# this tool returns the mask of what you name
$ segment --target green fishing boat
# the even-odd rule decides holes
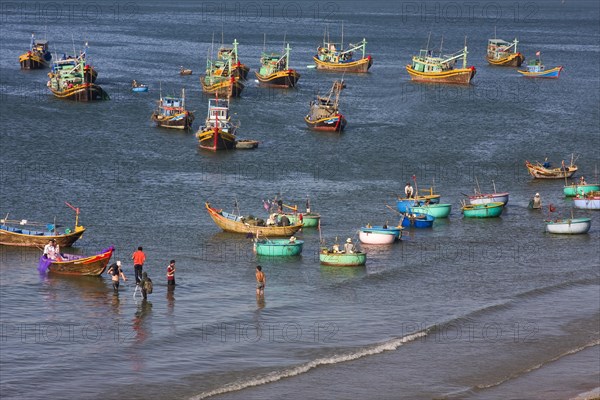
[[[451,211],[452,205],[450,204],[430,204],[428,205],[424,204],[419,206],[413,206],[409,207],[410,213],[418,213],[430,215],[436,218],[447,218]]]
[[[366,253],[360,252],[349,253],[339,252],[333,252],[326,248],[323,248],[319,255],[321,265],[343,267],[364,266],[366,263]]]
[[[574,197],[578,195],[583,195],[587,194],[591,192],[600,191],[600,184],[582,184],[572,183],[571,185],[567,185],[563,187],[563,192],[566,197]]]
[[[488,218],[499,217],[502,212],[504,207],[504,203],[500,202],[490,202],[492,203],[481,204],[477,204],[463,205],[462,210],[464,217],[471,218]]]
[[[295,224],[300,222],[304,222],[303,228],[311,227],[317,227],[319,223],[320,218],[320,214],[312,213],[299,213],[297,214],[285,214],[289,219],[291,224]]]
[[[276,257],[291,256],[296,256],[301,254],[304,242],[303,240],[298,240],[293,236],[289,239],[256,239],[254,243],[254,250],[257,255],[264,256],[272,256]]]
[[[266,86],[288,88],[295,87],[301,75],[289,67],[289,62],[290,48],[288,43],[283,54],[277,53],[263,53],[260,60],[261,64],[260,70],[255,73],[257,78],[261,85]]]

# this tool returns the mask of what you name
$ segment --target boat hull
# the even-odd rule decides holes
[[[104,272],[113,253],[114,248],[109,248],[108,250],[97,255],[86,257],[65,254],[65,260],[61,261],[53,261],[49,260],[43,256],[40,259],[40,269],[44,262],[48,272],[57,274],[83,276],[99,276]]]
[[[428,205],[416,206],[412,206],[408,207],[409,212],[414,213],[420,213],[430,215],[436,218],[447,218],[451,212],[452,204],[430,204]]]
[[[246,234],[251,233],[256,236],[267,237],[289,237],[302,228],[303,224],[298,224],[287,226],[257,226],[246,223],[238,216],[230,215],[230,218],[224,216],[223,212],[212,207],[207,202],[205,206],[210,216],[218,227],[227,232]]]
[[[382,245],[394,243],[400,236],[401,229],[397,228],[385,229],[381,227],[370,227],[372,228],[363,227],[359,232],[359,240],[364,244]]]
[[[233,134],[223,131],[219,129],[209,129],[196,134],[199,141],[199,147],[206,150],[217,151],[224,150],[228,150],[235,149],[236,145],[236,138]]]
[[[295,87],[301,75],[294,70],[289,69],[291,70],[279,71],[269,75],[264,76],[259,74],[258,72],[255,72],[256,77],[258,80],[260,85],[269,87],[288,88]]]
[[[85,102],[105,100],[109,100],[110,96],[98,85],[91,83],[84,83],[62,91],[56,90],[51,87],[48,87],[54,96],[58,98],[81,102]]]
[[[546,221],[546,231],[550,233],[557,234],[584,234],[588,232],[591,226],[591,218],[576,218],[574,219],[562,220],[550,221]]]
[[[239,97],[244,89],[244,85],[239,78],[232,81],[231,79],[225,79],[222,81],[211,84],[207,84],[205,81],[205,77],[201,77],[201,82],[202,88],[204,93],[213,94],[217,94],[222,97]]]
[[[244,80],[247,80],[248,75],[250,68],[244,64],[239,63],[233,65],[231,76]]]
[[[397,208],[399,212],[404,213],[409,211],[409,208],[415,206],[415,204],[420,207],[426,205],[428,201],[430,205],[431,204],[439,204],[440,199],[441,195],[426,195],[424,196],[419,196],[415,198],[407,199],[409,198],[399,198],[397,202]]]
[[[40,55],[31,53],[32,54],[27,53],[20,55],[19,60],[21,69],[44,69],[49,67],[49,62]]]
[[[347,267],[364,266],[366,263],[366,253],[352,253],[348,254],[344,253],[335,253],[324,250],[319,254],[320,263],[321,265],[341,267]]]
[[[543,166],[531,164],[530,162],[526,161],[525,165],[529,173],[533,178],[538,179],[560,179],[569,178],[577,171],[578,167],[573,165],[568,167],[560,168],[551,168],[553,169],[544,168]]]
[[[33,231],[29,230],[17,229],[10,231],[11,228],[4,225],[0,227],[0,244],[9,246],[32,247],[42,248],[47,244],[49,240],[54,239],[60,247],[69,247],[83,235],[85,228],[79,230],[68,234],[54,235],[48,235],[44,232]],[[36,232],[32,234],[31,232]]]
[[[499,202],[491,203],[470,205],[464,206],[462,210],[464,217],[469,218],[492,218],[500,216],[504,208],[504,204]]]
[[[293,225],[300,221],[300,214],[302,215],[303,228],[317,227],[319,223],[320,218],[320,214],[312,214],[300,213],[298,214],[285,214]]]
[[[304,241],[297,240],[293,243],[290,243],[289,239],[272,239],[264,241],[260,240],[254,243],[254,249],[257,255],[264,256],[279,257],[292,256],[296,256],[301,254],[303,247]]]
[[[195,117],[194,117],[193,113],[189,112],[182,113],[171,116],[166,117],[156,112],[154,112],[151,117],[152,121],[159,127],[173,129],[183,130],[187,130],[191,129]]]
[[[513,53],[505,57],[498,59],[491,58],[486,56],[485,58],[490,65],[499,66],[520,67],[524,60],[525,60],[525,56],[520,53]]]
[[[132,91],[135,92],[146,92],[148,91],[148,87],[146,86],[142,87],[136,87],[132,88]]]
[[[345,128],[347,122],[345,118],[342,114],[337,114],[336,116],[329,118],[325,118],[313,121],[314,120],[310,120],[308,116],[305,117],[305,121],[307,125],[310,129],[315,131],[332,132],[342,132]]]
[[[435,219],[433,216],[425,214],[419,214],[415,213],[413,214],[405,215],[402,221],[402,227],[425,228],[431,228]]]
[[[313,59],[318,70],[329,71],[343,72],[354,73],[365,73],[369,70],[373,63],[372,57],[370,55],[362,59],[346,63],[333,63],[319,60],[317,56],[313,56]]]
[[[596,184],[589,184],[581,185],[576,184],[563,187],[563,192],[566,197],[574,197],[578,195],[584,195],[591,192],[600,191],[600,185]]]
[[[595,197],[593,198],[578,198],[573,200],[574,206],[574,207],[582,209],[593,210],[600,210],[600,197]]]
[[[560,72],[561,72],[563,68],[562,66],[558,66],[544,71],[536,72],[532,72],[521,70],[517,71],[525,77],[532,78],[547,78],[556,79],[560,76]]]
[[[477,195],[469,196],[469,203],[473,205],[478,204],[487,204],[495,202],[500,202],[506,205],[509,199],[509,195],[508,191],[503,193],[497,193],[481,194]]]
[[[411,65],[407,65],[406,69],[413,81],[420,82],[437,83],[460,84],[469,84],[476,74],[476,70],[474,66],[467,68],[455,69],[443,72],[434,72],[426,73],[414,70]]]

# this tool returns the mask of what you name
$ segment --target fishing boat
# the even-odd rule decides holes
[[[287,226],[267,226],[262,219],[256,218],[252,216],[245,217],[214,208],[206,201],[205,206],[210,216],[218,227],[227,232],[240,233],[259,235],[265,237],[290,237],[304,226],[300,223]]]
[[[526,69],[522,70],[517,70],[522,76],[532,78],[551,78],[556,79],[560,76],[560,72],[563,70],[563,66],[559,66],[547,69],[541,60],[540,51],[535,54],[538,58],[530,61],[526,66]]]
[[[546,232],[557,234],[583,234],[587,233],[590,229],[591,225],[591,218],[571,218],[569,219],[562,219],[548,220],[544,221],[545,225]]]
[[[183,130],[190,130],[195,117],[193,113],[185,109],[185,89],[182,89],[181,96],[175,96],[175,95],[163,97],[161,93],[158,103],[158,108],[151,114],[151,120],[155,122],[158,127]]]
[[[496,189],[495,183],[496,182],[492,181],[494,192],[492,193],[481,193],[478,182],[477,183],[477,187],[474,195],[469,195],[468,198],[470,204],[485,204],[495,202],[500,202],[506,205],[509,200],[509,192],[497,192]]]
[[[244,64],[241,63],[238,56],[238,43],[235,38],[232,47],[221,46],[217,53],[217,59],[231,64],[231,71],[230,75],[246,81],[250,68]]]
[[[295,87],[301,75],[296,70],[289,68],[290,47],[288,43],[284,50],[283,54],[279,53],[263,53],[260,60],[261,64],[259,71],[255,72],[256,77],[261,85],[265,86],[287,88]]]
[[[431,228],[435,220],[434,216],[422,213],[405,212],[401,222],[403,227],[424,228]]]
[[[362,252],[345,253],[343,252],[335,252],[327,248],[323,248],[319,254],[320,264],[328,266],[344,267],[365,266],[367,257],[366,253]]]
[[[551,164],[547,160],[543,163],[536,162],[535,164],[525,161],[525,165],[527,168],[529,173],[533,178],[538,179],[560,179],[569,178],[577,171],[578,167],[571,162],[572,163],[568,166],[565,165],[564,161],[562,162],[562,166],[557,168],[552,168]]]
[[[256,140],[248,139],[237,139],[235,143],[235,148],[238,149],[253,149],[258,147],[260,142]]]
[[[574,207],[582,209],[593,210],[600,210],[600,192],[589,192],[591,193],[577,195],[577,197],[573,199]]]
[[[52,56],[48,48],[49,43],[48,40],[43,40],[35,39],[35,35],[33,32],[31,38],[30,48],[27,52],[19,56],[19,61],[21,69],[40,69],[47,68],[52,58]]]
[[[290,220],[291,223],[304,223],[303,228],[313,228],[318,226],[321,217],[319,213],[307,212],[309,213],[304,212],[304,213],[301,212],[296,214],[286,214]]]
[[[366,244],[389,244],[393,243],[401,238],[403,228],[402,226],[396,227],[388,227],[387,225],[381,226],[374,226],[369,225],[360,228],[359,233],[359,239],[361,243]]]
[[[181,65],[179,72],[179,74],[183,76],[192,75],[192,71],[193,72],[191,69],[187,69],[182,66]]]
[[[105,270],[114,251],[114,247],[110,247],[93,256],[86,256],[70,254],[61,254],[59,259],[55,260],[48,259],[45,255],[41,255],[38,266],[38,270],[43,273],[47,271],[53,273],[65,275],[88,276],[100,276]]]
[[[89,101],[106,100],[110,99],[109,95],[98,85],[94,83],[94,76],[89,66],[86,67],[85,57],[79,57],[75,59],[69,58],[62,60],[58,60],[53,63],[52,71],[48,73],[49,80],[47,86],[54,96],[61,99],[65,99],[77,101]]]
[[[231,68],[230,61],[226,63],[213,61],[209,59],[207,63],[206,75],[202,76],[200,80],[202,87],[204,93],[213,94],[223,97],[239,97],[244,89],[244,84],[242,83],[240,78],[230,75]]]
[[[500,202],[489,202],[491,203],[479,204],[463,204],[461,209],[465,218],[486,218],[499,217],[504,209],[504,203]]]
[[[517,48],[518,40],[515,38],[512,43],[499,39],[488,39],[487,54],[485,57],[489,64],[496,66],[520,67],[525,58],[520,52],[517,52]]]
[[[83,235],[85,228],[79,224],[79,208],[72,207],[67,203],[76,213],[74,228],[58,229],[56,223],[43,224],[24,220],[8,220],[8,213],[4,219],[0,219],[0,244],[10,246],[33,247],[43,248],[50,240],[56,240],[56,244],[61,247],[69,247]],[[39,229],[42,227],[46,228],[46,230]]]
[[[133,80],[132,83],[132,91],[135,92],[147,92],[148,90],[148,86],[145,84],[138,82],[135,80]]]
[[[350,43],[348,48],[344,51],[343,26],[342,27],[342,34],[341,43],[334,43],[329,40],[329,34],[327,28],[324,34],[323,44],[317,48],[317,53],[313,58],[318,70],[355,73],[367,73],[373,63],[372,55],[366,55],[366,46],[367,42],[364,38],[361,42],[354,44]],[[354,58],[355,53],[362,53],[362,57],[359,60]]]
[[[407,65],[406,69],[413,81],[433,83],[469,84],[477,72],[474,66],[467,67],[467,56],[468,52],[465,39],[465,45],[462,50],[450,55],[443,55],[440,46],[440,52],[436,57],[431,49],[429,49],[429,41],[426,49],[421,49],[418,55],[412,57],[412,64]],[[456,64],[459,59],[462,59],[462,68],[456,68]]]
[[[301,254],[303,247],[304,241],[300,240],[296,240],[293,236],[289,239],[278,239],[258,238],[254,239],[254,252],[260,256],[271,256],[275,257],[288,256],[296,256]]]
[[[340,81],[335,81],[332,86],[327,96],[321,96],[317,95],[315,100],[311,101],[309,113],[305,117],[305,122],[310,129],[317,131],[342,132],[345,127],[347,122],[344,116],[339,111],[339,98],[343,85]]]
[[[452,204],[447,204],[432,203],[428,204],[407,206],[407,211],[410,213],[414,213],[425,214],[430,215],[436,218],[447,218],[450,213],[452,208]]]
[[[574,181],[572,183],[563,187],[563,192],[566,197],[574,197],[578,195],[584,195],[588,193],[600,191],[600,184],[591,184]]]
[[[207,117],[205,121],[205,125],[200,128],[196,134],[200,148],[213,151],[234,149],[236,146],[236,135],[235,137],[236,126],[232,124],[229,112],[229,99],[220,99],[217,97],[213,99],[209,99]]]

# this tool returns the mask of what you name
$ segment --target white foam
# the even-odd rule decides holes
[[[354,360],[386,351],[392,351],[404,344],[423,337],[427,335],[426,331],[422,331],[409,335],[405,336],[401,338],[393,339],[383,343],[361,349],[357,351],[347,354],[342,354],[324,358],[320,358],[306,363],[280,371],[272,372],[264,376],[254,378],[244,381],[238,381],[210,391],[205,392],[191,398],[191,400],[199,400],[225,393],[242,390],[242,389],[266,384],[278,381],[284,378],[291,377],[305,373],[319,366],[336,364]]]

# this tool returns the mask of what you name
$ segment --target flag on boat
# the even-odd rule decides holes
[[[539,52],[538,50],[536,53],[536,56],[540,56],[541,54],[540,50]]]

